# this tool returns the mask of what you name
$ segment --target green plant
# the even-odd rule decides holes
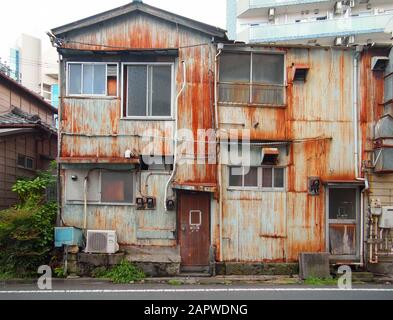
[[[333,285],[337,285],[337,280],[332,278],[333,277],[327,278],[322,278],[310,277],[304,280],[304,284],[309,285],[316,286]]]
[[[0,212],[0,268],[6,272],[26,276],[32,274],[36,275],[38,266],[48,263],[53,245],[54,228],[57,210],[57,205],[54,201],[46,203],[43,191],[56,181],[50,172],[40,172],[38,177],[28,180],[18,180],[13,187],[12,190],[18,194],[20,200],[19,204],[9,209]]]
[[[145,276],[144,272],[139,268],[132,264],[126,260],[124,260],[118,265],[113,267],[108,271],[106,273],[102,273],[101,278],[108,278],[113,282],[119,284],[125,284],[130,282],[144,280]]]
[[[99,267],[95,268],[91,273],[91,276],[94,278],[105,278],[106,274],[107,276],[108,271],[106,267]]]
[[[172,279],[168,281],[168,284],[174,286],[179,286],[183,284],[183,282],[179,280],[173,279]]]
[[[64,278],[66,277],[66,273],[64,272],[64,268],[62,267],[58,267],[54,269],[54,273],[57,278]]]

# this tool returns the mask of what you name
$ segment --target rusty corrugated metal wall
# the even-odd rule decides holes
[[[308,194],[307,182],[309,177],[317,176],[324,180],[355,181],[353,111],[353,51],[340,49],[272,48],[272,50],[286,50],[285,59],[288,73],[292,64],[304,64],[310,67],[306,83],[289,83],[287,90],[287,108],[240,106],[220,106],[220,124],[242,123],[246,129],[251,129],[251,139],[281,141],[293,141],[287,158],[280,161],[286,166],[286,192],[234,191],[228,190],[228,171],[223,169],[224,193],[223,228],[223,257],[225,261],[297,261],[299,252],[320,252],[326,250],[325,239],[326,218],[325,213],[325,193],[322,187],[320,196],[312,196]],[[253,124],[259,122],[259,129],[253,129]]]
[[[213,128],[214,118],[213,92],[214,86],[214,61],[215,49],[208,35],[141,13],[135,13],[113,19],[102,24],[74,31],[65,35],[67,40],[62,49],[69,49],[105,51],[151,49],[170,49],[179,48],[179,55],[175,62],[176,94],[183,84],[182,60],[186,67],[186,87],[180,97],[178,107],[179,122],[177,127],[191,129],[197,140],[197,130]],[[154,144],[155,155],[173,155],[174,121],[141,121],[122,119],[121,98],[93,99],[67,97],[62,93],[61,102],[61,130],[62,134],[61,157],[71,163],[94,163],[100,159],[110,163],[124,163],[124,153],[128,148],[139,154],[147,142],[139,136],[148,130],[160,133]],[[143,190],[145,186],[146,174],[141,172],[142,190],[144,194],[157,198],[157,211],[137,211],[135,207],[115,206],[103,206],[88,204],[88,227],[98,229],[117,229],[120,244],[136,245],[175,246],[176,212],[165,213],[163,206],[165,185],[170,175],[149,177],[149,190]],[[215,165],[197,165],[188,164],[179,166],[174,182],[179,185],[216,186],[216,174]],[[63,194],[63,217],[67,224],[83,227],[83,205],[67,204]],[[65,54],[62,63],[62,92],[65,93],[65,66],[68,58]],[[63,171],[63,182],[65,179],[65,171]]]

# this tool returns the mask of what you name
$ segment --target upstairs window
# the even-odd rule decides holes
[[[220,86],[219,98],[221,103],[230,104],[246,104],[263,105],[284,106],[286,102],[285,99],[285,89],[284,54],[278,53],[240,52],[224,52],[221,57],[220,62]]]
[[[125,104],[124,113],[125,117],[140,118],[172,118],[173,90],[173,64],[159,63],[150,63],[148,64],[126,64],[124,70],[126,87],[124,91],[125,96],[124,103]]]
[[[117,77],[118,69],[117,64],[95,63],[68,63],[68,95],[100,96],[117,96]]]

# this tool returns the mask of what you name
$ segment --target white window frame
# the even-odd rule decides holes
[[[67,97],[83,97],[106,98],[117,98],[119,95],[119,75],[120,77],[119,68],[119,63],[115,62],[96,62],[82,61],[84,62],[78,61],[66,62],[66,93]],[[92,65],[106,65],[105,72],[105,94],[74,94],[76,93],[71,94],[69,91],[70,85],[70,69],[69,65],[81,64],[81,92],[83,92],[83,65],[87,64]],[[116,96],[108,96],[108,65],[116,65],[117,71],[117,77]]]
[[[246,190],[250,191],[277,192],[284,192],[286,189],[286,173],[287,171],[285,166],[259,165],[261,166],[249,166],[253,168],[258,168],[257,179],[257,186],[251,187],[253,186],[244,186],[244,171],[245,167],[242,167],[243,172],[242,179],[242,186],[230,186],[229,184],[230,170],[233,168],[239,168],[239,166],[228,166],[228,190],[239,190],[243,191]],[[262,176],[263,172],[263,168],[272,168],[272,187],[262,187],[263,180]],[[274,187],[275,180],[274,169],[283,169],[283,187]]]
[[[121,93],[122,115],[122,119],[135,120],[174,120],[174,91],[176,86],[175,83],[175,62],[127,62],[121,64],[122,75],[121,84]],[[171,66],[171,111],[169,116],[127,116],[128,101],[128,82],[129,80],[127,76],[127,83],[124,85],[124,76],[127,71],[126,68],[128,66],[133,66],[131,65],[148,66],[160,65],[163,66]],[[148,113],[148,103],[149,99],[147,99],[146,106],[146,113]],[[146,95],[149,96],[149,92],[147,89]],[[127,97],[124,97],[124,92],[126,92]],[[149,81],[149,77],[147,77],[147,82]]]

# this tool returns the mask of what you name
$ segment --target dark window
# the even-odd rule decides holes
[[[284,55],[280,53],[242,52],[224,52],[220,59],[220,87],[219,98],[221,103],[249,104],[284,105],[285,101],[284,70]]]
[[[33,158],[18,154],[17,165],[20,167],[24,167],[22,168],[33,170],[34,168],[34,162]]]
[[[129,172],[107,172],[103,171],[101,175],[101,203],[125,203],[130,204],[134,202],[134,174]]]
[[[229,167],[229,187],[238,187],[266,189],[283,189],[285,185],[285,177],[284,179],[285,172],[285,168],[271,167]]]
[[[126,115],[130,117],[170,117],[172,113],[172,65],[150,65],[130,65],[126,67],[127,71],[127,84]]]
[[[330,189],[329,194],[329,218],[333,220],[356,220],[356,209],[357,189],[350,189],[338,188],[336,189]]]
[[[273,172],[272,168],[263,168],[262,171],[262,187],[265,188],[272,188],[273,186]]]
[[[240,167],[232,167],[230,168],[229,169],[230,173],[229,180],[229,184],[230,186],[241,187],[243,186],[243,181],[242,168]]]

